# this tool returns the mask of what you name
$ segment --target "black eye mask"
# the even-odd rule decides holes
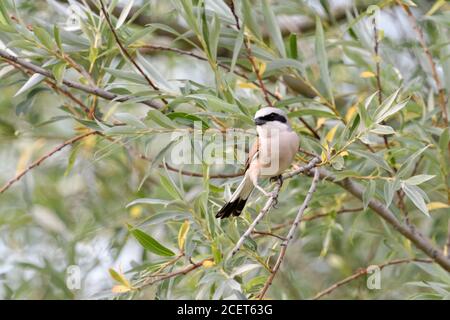
[[[271,121],[278,121],[282,123],[286,123],[287,121],[286,117],[283,116],[277,113],[271,113],[262,117],[259,117],[255,119],[255,124],[257,125],[261,125]]]

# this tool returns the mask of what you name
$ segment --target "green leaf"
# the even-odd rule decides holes
[[[394,180],[389,180],[385,182],[384,187],[384,197],[387,208],[388,207],[390,206],[394,197],[394,193],[400,188],[400,180],[396,179]]]
[[[370,201],[373,197],[375,193],[376,188],[376,184],[375,180],[370,180],[362,196],[363,200],[363,204],[364,210],[366,210],[368,206]]]
[[[216,14],[214,14],[211,24],[211,27],[209,37],[209,48],[211,56],[215,61],[217,57],[217,49],[219,41],[220,34],[221,28],[220,21]]]
[[[381,103],[381,104],[376,110],[374,114],[374,118],[377,123],[381,122],[383,120],[378,120],[382,118],[384,114],[390,110],[398,95],[401,89],[402,88],[399,88]]]
[[[410,178],[404,181],[406,184],[411,185],[418,185],[434,178],[436,176],[434,175],[428,175],[420,174],[422,175],[417,175]]]
[[[176,93],[179,91],[163,77],[158,70],[156,70],[137,50],[137,62],[144,71],[148,77],[154,81],[160,88],[166,91]]]
[[[128,225],[129,232],[133,235],[138,242],[147,250],[157,255],[162,256],[173,256],[176,254],[175,253],[161,244],[152,237],[139,229],[137,229],[130,225]]]
[[[16,93],[14,96],[15,97],[29,90],[37,85],[45,79],[45,76],[37,73],[34,73],[29,79]]]
[[[242,0],[242,7],[243,19],[246,27],[251,31],[253,35],[260,39],[262,38],[261,33],[261,29],[260,25],[256,22],[254,12],[254,8],[251,0]],[[243,29],[245,28],[240,28]]]
[[[178,199],[183,200],[183,196],[182,193],[175,184],[170,178],[160,174],[159,177],[160,181],[159,181],[161,185],[167,192],[169,194],[175,199]]]
[[[373,162],[379,166],[380,167],[390,172],[392,172],[392,170],[388,164],[380,155],[360,150],[351,150],[351,153],[365,158]]]
[[[332,85],[328,67],[328,60],[325,45],[325,40],[324,33],[320,17],[316,16],[316,27],[315,44],[315,48],[316,56],[318,61],[320,72],[320,79],[326,91],[326,96],[334,103],[334,98],[332,92]]]
[[[289,37],[289,58],[296,59],[294,60],[298,59],[298,53],[297,40],[297,36],[298,35],[291,33]]]
[[[154,121],[156,124],[164,128],[175,129],[177,129],[178,125],[171,120],[171,119],[160,111],[155,109],[154,109],[147,111],[147,115],[146,119]]]
[[[112,279],[113,279],[119,283],[125,286],[126,287],[131,288],[131,286],[129,282],[124,276],[124,275],[118,272],[111,268],[109,269],[109,273]]]
[[[428,150],[429,145],[415,152],[405,160],[398,170],[397,176],[398,175],[399,177],[403,177],[411,167],[415,164],[415,159],[421,155],[427,148]]]
[[[288,116],[289,118],[306,116],[309,115],[319,117],[330,118],[337,119],[336,115],[328,111],[328,109],[324,110],[325,109],[315,109],[310,108],[306,109],[302,109],[289,113]]]
[[[53,28],[53,32],[54,38],[58,48],[61,52],[63,51],[61,38],[60,33],[60,31],[56,24],[55,24]]]
[[[237,35],[236,39],[234,41],[234,46],[232,58],[230,66],[230,73],[233,73],[237,60],[239,56],[240,51],[242,47],[244,39],[244,29],[241,29]]]
[[[269,4],[269,0],[263,0],[262,5],[262,9],[266,26],[271,38],[277,49],[281,57],[286,58],[286,52],[280,28],[275,16]]]
[[[421,193],[422,190],[418,187],[413,185],[409,185],[405,183],[402,183],[402,189],[405,193],[407,196],[420,211],[428,217],[430,217],[429,214],[428,209],[426,205],[423,197]]]
[[[54,46],[54,43],[49,33],[44,29],[40,27],[36,26],[34,26],[33,29],[33,31],[36,36],[40,41],[47,49],[52,50]]]
[[[114,114],[114,116],[116,119],[128,125],[139,129],[144,129],[148,127],[140,120],[135,116],[129,113],[118,113]]]
[[[117,30],[118,29],[122,26],[129,14],[133,6],[134,2],[134,0],[128,0],[126,5],[123,9],[117,21],[115,29]]]
[[[65,62],[62,62],[55,64],[52,69],[53,74],[56,80],[58,85],[61,85],[64,78],[64,76],[66,69],[66,64]]]
[[[128,208],[134,205],[139,204],[151,204],[151,205],[155,204],[167,206],[170,202],[171,201],[161,199],[143,198],[139,198],[141,199],[137,199],[131,202],[126,205],[126,208]]]
[[[189,220],[185,220],[185,221],[182,225],[179,230],[178,237],[178,245],[180,250],[182,251],[184,250],[184,246],[187,235],[190,228],[190,224]]]
[[[76,159],[78,152],[80,148],[81,144],[80,145],[79,143],[74,146],[73,146],[69,156],[68,163],[68,164],[64,173],[64,176],[67,176],[70,172],[72,169]]]
[[[395,134],[395,132],[393,128],[389,126],[377,124],[369,131],[375,134],[382,135],[386,135]]]

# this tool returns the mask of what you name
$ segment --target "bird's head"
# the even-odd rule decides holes
[[[274,128],[290,128],[286,113],[282,109],[271,107],[264,107],[257,111],[254,118],[255,125],[258,127],[264,126]]]

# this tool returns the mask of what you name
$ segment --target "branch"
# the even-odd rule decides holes
[[[14,183],[18,181],[27,173],[31,170],[38,166],[44,161],[67,146],[72,144],[89,136],[95,134],[99,133],[96,131],[90,131],[86,133],[72,138],[59,145],[53,149],[48,153],[41,157],[30,165],[25,169],[18,174],[12,179],[7,182],[0,190],[0,194],[4,192],[11,187]]]
[[[438,75],[437,68],[430,51],[426,44],[425,38],[423,32],[420,28],[417,21],[409,7],[405,4],[397,0],[397,2],[403,9],[406,13],[418,37],[419,42],[427,57],[431,68],[432,76],[435,82],[438,91],[439,103],[441,110],[445,128],[448,126],[448,116],[445,98],[445,92],[440,79]]]
[[[320,213],[309,216],[303,217],[301,218],[300,222],[305,222],[327,217],[331,215],[332,214],[328,212],[326,213]],[[364,208],[360,207],[358,208],[344,208],[337,211],[336,212],[337,216],[345,213],[354,213],[359,212],[364,210]],[[270,231],[276,231],[284,228],[293,224],[294,220],[290,220],[290,221],[276,225],[270,228]],[[267,232],[263,231],[256,231],[256,229],[253,233],[261,236],[264,235],[270,235],[268,231]]]
[[[122,53],[133,65],[144,78],[148,83],[151,87],[157,91],[160,91],[159,87],[150,79],[144,71],[134,59],[128,51],[121,42],[121,41],[112,24],[110,19],[109,14],[103,2],[103,0],[99,0],[101,8],[101,10],[109,27],[109,28],[112,33],[114,38]],[[163,98],[160,99],[166,104],[169,103]]]
[[[336,283],[324,290],[316,294],[312,299],[317,300],[330,293],[340,287],[362,276],[367,274],[369,272],[369,268],[365,268],[359,270],[350,276]],[[392,261],[377,265],[374,266],[378,267],[381,271],[385,267],[395,265],[408,263],[415,262],[430,263],[434,262],[430,259],[397,259]]]
[[[207,261],[213,261],[213,258],[206,258],[196,263],[192,263],[188,266],[184,268],[170,273],[164,274],[155,275],[155,276],[150,275],[137,289],[140,289],[146,286],[151,285],[157,282],[161,281],[178,276],[179,275],[184,275],[190,272],[199,268]]]
[[[135,97],[129,96],[124,96],[115,94],[95,86],[91,86],[85,85],[65,79],[63,79],[62,83],[67,86],[93,95],[98,96],[107,100],[113,101],[124,102],[129,101]],[[0,57],[7,61],[9,61],[21,66],[26,69],[35,73],[40,74],[52,80],[56,80],[52,72],[21,59],[8,53],[7,51],[0,49]],[[160,109],[161,105],[156,103],[152,101],[143,101],[139,102],[156,109]]]
[[[276,204],[278,195],[281,188],[281,181],[293,177],[288,174],[283,177],[276,185],[271,197],[270,196],[265,205],[258,215],[251,224],[238,241],[233,249],[232,248],[231,255],[236,254],[239,250],[246,238],[248,238],[262,218],[269,212],[272,207]],[[320,158],[313,158],[308,164],[299,168],[294,171],[298,174],[302,172],[307,172],[317,165],[316,164],[320,162]]]
[[[244,32],[244,41],[243,41],[245,48],[247,52],[247,57],[252,66],[256,76],[259,83],[259,86],[268,105],[272,107],[273,105],[269,97],[268,92],[265,86],[261,76],[260,71],[257,65],[251,49],[250,41]],[[231,10],[234,17],[235,21],[236,28],[240,31],[241,29],[238,16],[237,15],[235,11],[234,2],[234,0],[233,0],[229,2],[229,6]]]
[[[302,205],[301,206],[285,240],[281,244],[281,250],[277,260],[260,294],[259,295],[259,299],[263,299],[266,293],[273,281],[277,273],[286,254],[288,245],[293,238],[298,225],[299,224],[308,205],[312,198],[312,196],[316,189],[317,183],[320,177],[318,168],[315,168],[310,171],[314,171],[314,176],[311,185]]]
[[[154,160],[140,152],[134,148],[124,143],[118,139],[113,138],[105,135],[102,133],[98,133],[103,137],[112,142],[121,146],[129,152],[135,156],[143,160],[151,162]],[[186,176],[195,177],[204,177],[203,173],[199,173],[191,171],[179,169],[172,166],[166,162],[162,164],[158,164],[160,168],[166,168],[171,171],[179,173]],[[240,172],[224,174],[219,173],[217,174],[213,174],[209,175],[209,179],[221,179],[237,177],[241,176],[245,173],[241,171]]]
[[[72,94],[72,93],[65,89],[60,87],[53,81],[49,79],[45,79],[44,82],[50,87],[58,93],[60,93],[68,98],[80,106],[81,109],[88,115],[89,115],[89,108],[79,99]],[[27,75],[31,76],[34,73],[27,69],[26,69],[18,64],[8,60],[6,60],[6,62]]]
[[[275,204],[276,204],[278,195],[281,187],[281,182],[279,181],[276,185],[273,192],[271,198],[270,196],[263,208],[258,215],[251,224],[238,241],[232,250],[231,253],[232,256],[236,254],[240,249],[240,248],[244,242],[250,235],[253,231],[257,225],[270,210]]]
[[[445,256],[442,251],[436,248],[435,247],[428,238],[424,237],[412,224],[405,224],[399,221],[391,210],[378,200],[373,198],[369,202],[368,206],[383,219],[406,238],[410,240],[414,245],[432,259],[444,269],[450,272],[450,259]],[[333,174],[325,169],[319,169],[321,179],[335,183],[362,201],[364,191],[363,187],[347,178],[342,180],[337,180]]]

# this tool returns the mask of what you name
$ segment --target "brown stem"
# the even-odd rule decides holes
[[[270,106],[274,106],[273,105],[269,97],[268,92],[265,86],[261,76],[260,71],[257,65],[251,49],[250,40],[246,37],[244,32],[244,41],[243,41],[245,48],[247,52],[247,57],[249,61],[251,64],[256,76],[259,83],[259,86],[263,94],[264,98],[268,104]],[[240,32],[241,28],[239,21],[239,18],[236,13],[235,10],[234,1],[230,1],[229,6],[233,14],[235,21],[235,25],[236,27]]]
[[[35,161],[25,169],[19,173],[12,179],[7,182],[0,190],[0,194],[4,192],[11,187],[14,183],[18,181],[26,174],[31,170],[40,165],[44,161],[50,157],[54,154],[66,147],[66,146],[74,144],[74,143],[87,137],[94,134],[98,134],[98,131],[90,131],[83,134],[72,138],[67,140],[50,151]]]
[[[108,100],[112,100],[120,102],[125,102],[130,100],[135,97],[129,96],[118,95],[105,90],[95,86],[91,86],[80,84],[80,83],[65,79],[63,79],[62,83],[67,86],[102,98]],[[42,75],[52,80],[56,80],[52,72],[28,62],[8,53],[8,52],[0,48],[0,57],[7,61],[13,62],[23,67],[28,70]],[[156,109],[160,109],[161,105],[156,103],[148,100],[140,102],[148,106]]]
[[[273,281],[281,265],[286,254],[288,245],[293,238],[298,225],[300,222],[305,210],[306,210],[312,198],[312,196],[316,189],[317,183],[320,177],[319,171],[318,167],[310,171],[314,171],[314,176],[311,185],[302,205],[299,209],[296,217],[290,229],[286,238],[281,244],[281,250],[276,262],[263,288],[258,297],[259,299],[263,299],[266,293]]]
[[[112,32],[114,38],[122,53],[133,65],[144,78],[153,89],[157,91],[160,91],[159,87],[150,79],[144,71],[134,59],[122,43],[112,24],[110,19],[109,14],[103,2],[103,0],[99,0],[103,14],[111,32]],[[160,99],[166,104],[169,103],[163,98]]]
[[[427,238],[420,233],[413,224],[405,224],[399,221],[392,211],[377,199],[372,198],[368,204],[371,209],[403,236],[408,239],[420,250],[432,259],[444,269],[450,272],[450,260],[444,255],[442,251],[436,248],[429,238]],[[362,200],[364,191],[363,187],[347,178],[339,181],[336,178],[333,174],[325,169],[320,168],[321,179],[329,181],[334,183],[346,190],[357,198]]]
[[[448,126],[448,114],[446,104],[445,92],[438,74],[436,65],[434,61],[431,53],[426,43],[423,31],[419,26],[417,21],[409,7],[405,4],[398,0],[397,3],[401,6],[408,16],[411,23],[418,37],[419,42],[427,57],[431,68],[432,76],[436,84],[438,92],[438,99],[442,114],[442,117],[444,122],[444,126]]]
[[[360,269],[350,276],[336,283],[324,290],[316,294],[312,299],[317,300],[331,293],[335,290],[362,276],[367,274],[369,272],[369,268]],[[389,266],[408,263],[415,262],[430,263],[434,262],[430,259],[419,259],[416,258],[412,259],[398,259],[383,263],[383,264],[374,265],[381,270],[386,267]]]
[[[206,258],[196,263],[192,263],[188,266],[179,270],[170,273],[157,275],[155,276],[150,275],[137,289],[140,289],[146,286],[148,286],[160,281],[175,277],[179,275],[184,275],[190,272],[199,268],[203,265],[204,262],[209,261],[213,261],[213,258]]]

